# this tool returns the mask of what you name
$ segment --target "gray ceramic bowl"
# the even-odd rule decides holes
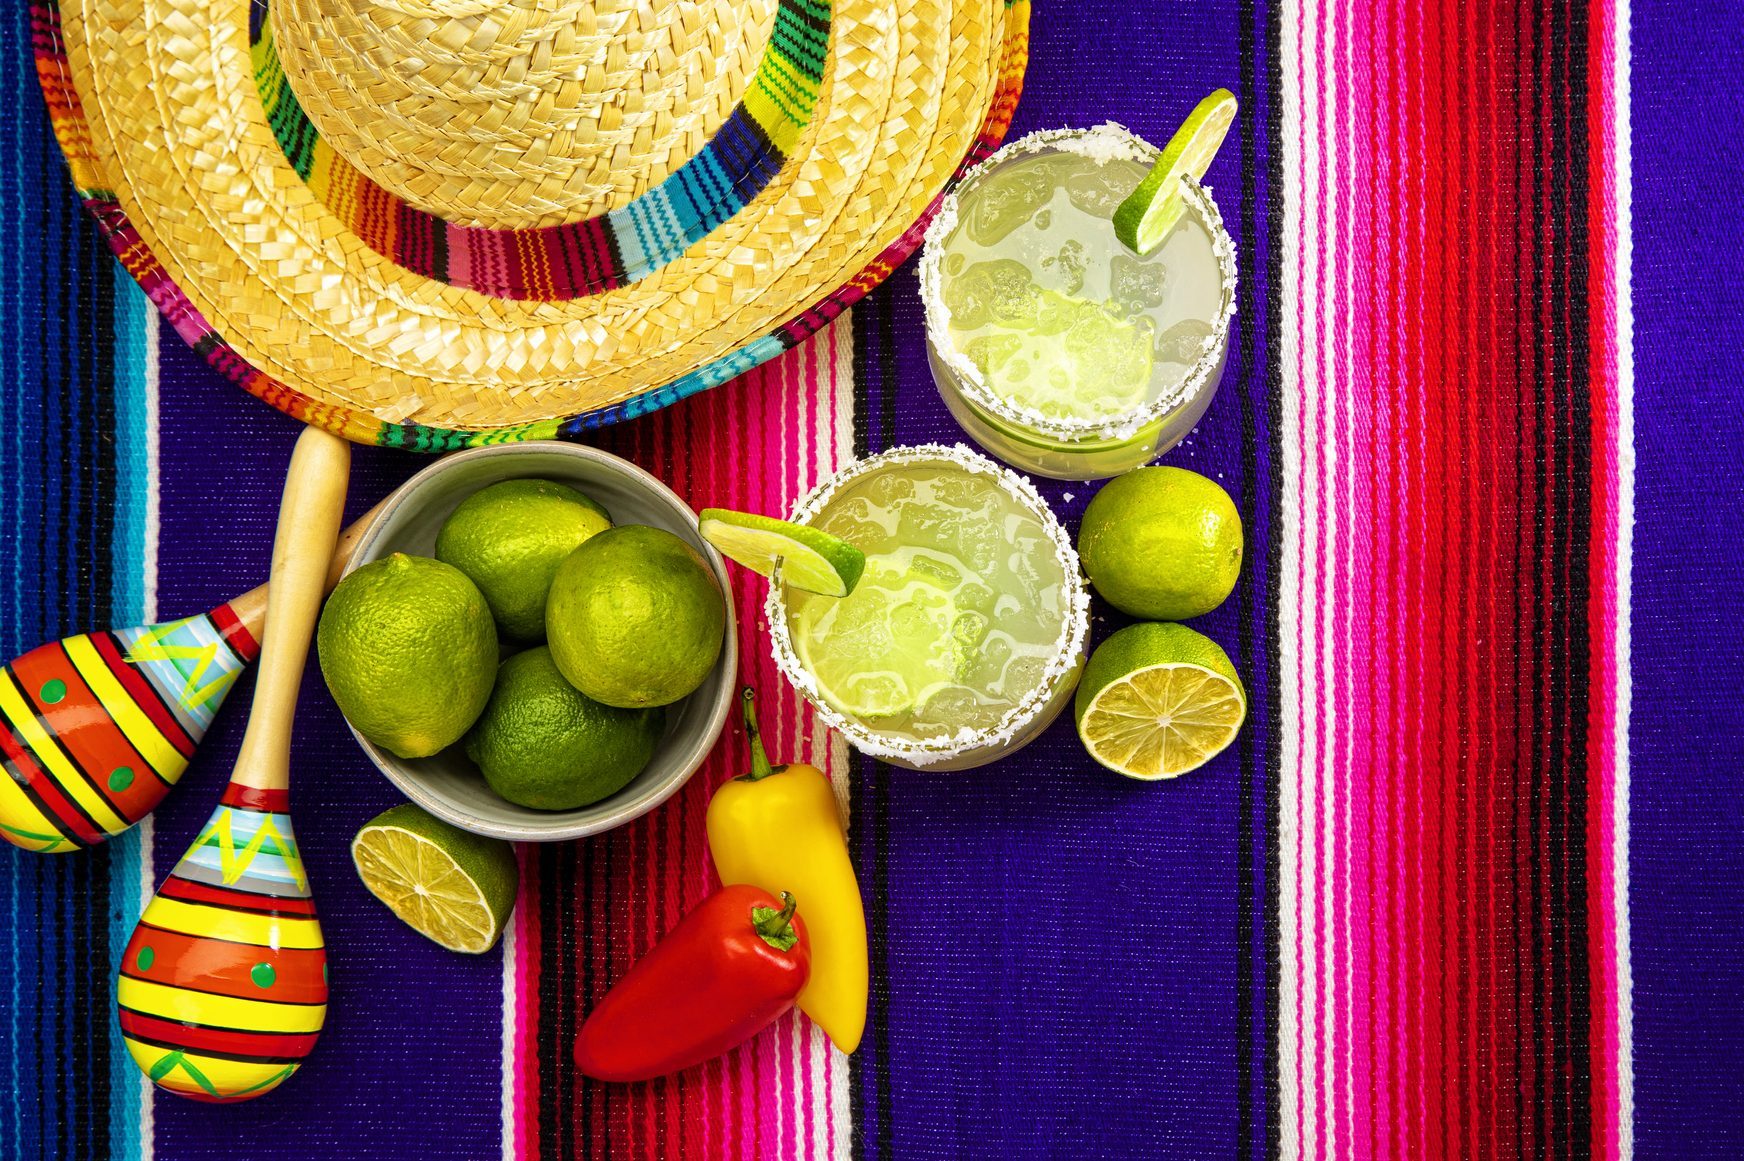
[[[668,708],[665,736],[648,766],[623,790],[597,803],[571,811],[547,812],[516,806],[493,794],[458,744],[429,759],[400,759],[353,732],[368,755],[398,789],[433,814],[470,831],[516,841],[557,841],[592,835],[623,824],[653,809],[681,787],[711,750],[736,699],[737,637],[732,601],[729,596],[724,646],[717,665],[698,690]],[[571,485],[605,506],[616,524],[647,524],[677,534],[705,557],[725,593],[732,591],[720,556],[698,536],[696,514],[659,480],[623,459],[592,448],[559,442],[531,442],[473,449],[439,458],[395,491],[363,535],[347,571],[397,551],[430,557],[441,525],[462,499],[488,485],[513,478],[540,478]]]

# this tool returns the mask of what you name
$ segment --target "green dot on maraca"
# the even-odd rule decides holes
[[[276,982],[276,971],[270,963],[263,962],[255,964],[251,971],[251,978],[258,987],[269,988]]]
[[[51,679],[43,684],[40,690],[41,699],[48,704],[54,704],[60,702],[66,696],[67,686],[65,682],[59,679]]]
[[[112,771],[108,778],[107,783],[110,789],[118,792],[123,791],[130,787],[134,780],[135,774],[132,768],[127,766],[121,766]]]
[[[142,946],[136,956],[136,965],[139,971],[148,971],[155,961],[155,953],[153,948],[149,946]]]

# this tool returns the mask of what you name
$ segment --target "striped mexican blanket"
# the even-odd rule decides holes
[[[798,1016],[694,1073],[640,1087],[601,1087],[574,1074],[567,1045],[591,1002],[712,884],[701,835],[707,793],[741,764],[735,733],[680,796],[638,823],[593,841],[524,851],[525,891],[502,953],[464,961],[424,944],[363,893],[345,851],[355,827],[392,802],[311,673],[298,725],[296,818],[330,945],[334,1009],[305,1072],[267,1099],[224,1109],[152,1096],[122,1051],[108,989],[141,904],[209,811],[241,735],[241,709],[221,712],[189,774],[151,823],[102,849],[53,859],[0,850],[0,1153],[17,1157],[582,1157],[1737,1156],[1744,1153],[1740,809],[1739,483],[1741,334],[1736,246],[1739,39],[1723,17],[1598,3],[1411,5],[1375,0],[1213,0],[1208,4],[1038,3],[1019,130],[1116,118],[1156,141],[1210,87],[1235,90],[1245,113],[1209,178],[1237,243],[1242,282],[1229,376],[1202,425],[1169,459],[1224,481],[1246,519],[1250,562],[1234,599],[1204,621],[1247,678],[1253,711],[1238,747],[1178,784],[1136,785],[1091,768],[1064,724],[1016,759],[968,776],[913,776],[855,758],[815,723],[766,659],[756,586],[737,583],[747,677],[763,690],[775,750],[825,767],[845,792],[872,931],[874,994],[866,1044],[850,1061]],[[221,382],[158,319],[79,214],[35,89],[26,5],[0,15],[0,255],[9,277],[0,295],[0,655],[73,631],[199,612],[261,579],[292,422]],[[815,337],[728,385],[596,435],[597,442],[659,473],[690,501],[773,511],[858,453],[957,434],[928,380],[913,275],[906,269]],[[420,464],[409,452],[358,452],[351,507],[360,511]],[[1045,491],[1071,522],[1094,488],[1051,484]]]

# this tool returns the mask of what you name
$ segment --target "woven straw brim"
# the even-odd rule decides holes
[[[87,137],[67,150],[87,157],[91,172],[74,174],[86,191],[105,191],[185,305],[275,391],[319,410],[357,411],[383,423],[483,432],[524,427],[600,409],[706,369],[831,295],[898,245],[960,165],[996,98],[1002,55],[1023,30],[998,0],[915,0],[898,5],[858,0],[835,5],[830,50],[817,111],[788,164],[752,203],[677,259],[631,286],[559,303],[498,299],[411,274],[379,255],[339,224],[291,168],[267,124],[250,68],[246,3],[233,3],[215,20],[203,0],[73,0],[60,13],[67,75],[43,79],[80,118]]]
[[[557,225],[621,208],[650,189],[703,149],[752,86],[775,27],[777,0],[739,0],[705,5],[652,0],[271,0],[276,52],[302,110],[331,149],[374,182],[448,222],[504,228]]]

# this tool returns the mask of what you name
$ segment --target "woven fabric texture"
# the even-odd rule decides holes
[[[346,854],[354,829],[397,799],[355,746],[312,665],[297,721],[294,817],[330,948],[333,1008],[318,1049],[292,1083],[254,1103],[221,1109],[150,1094],[123,1049],[109,989],[139,909],[214,805],[243,731],[249,678],[216,716],[188,772],[148,823],[91,851],[50,856],[0,849],[0,1155],[23,1158],[418,1157],[1734,1157],[1744,1154],[1744,841],[1740,508],[1744,503],[1744,327],[1733,207],[1744,201],[1743,48],[1725,6],[1186,2],[1036,4],[1027,80],[1013,132],[1115,118],[1154,142],[1212,86],[1230,87],[1244,112],[1207,179],[1236,243],[1241,282],[1227,378],[1200,426],[1167,460],[1220,479],[1244,514],[1248,560],[1235,595],[1198,625],[1227,648],[1247,682],[1252,712],[1238,745],[1179,782],[1141,786],[1092,766],[1063,722],[1016,758],[967,775],[909,775],[848,754],[776,676],[758,627],[759,587],[736,577],[747,677],[762,689],[772,747],[825,767],[845,793],[872,935],[873,998],[864,1046],[849,1060],[795,1015],[715,1064],[651,1086],[597,1086],[574,1074],[567,1044],[587,1006],[712,883],[700,826],[708,791],[742,764],[736,729],[680,795],[638,823],[593,841],[524,851],[524,894],[502,951],[462,958],[428,945],[365,895]],[[81,631],[202,613],[265,576],[279,485],[298,425],[226,382],[164,326],[78,207],[36,90],[25,5],[0,17],[0,255],[10,276],[0,293],[0,656]],[[815,334],[731,382],[609,426],[567,432],[653,468],[689,500],[776,511],[852,455],[959,435],[930,382],[911,264]],[[356,515],[428,460],[405,450],[358,449],[348,514]],[[1073,526],[1096,485],[1047,484],[1043,491]],[[1097,640],[1121,622],[1098,606]]]

